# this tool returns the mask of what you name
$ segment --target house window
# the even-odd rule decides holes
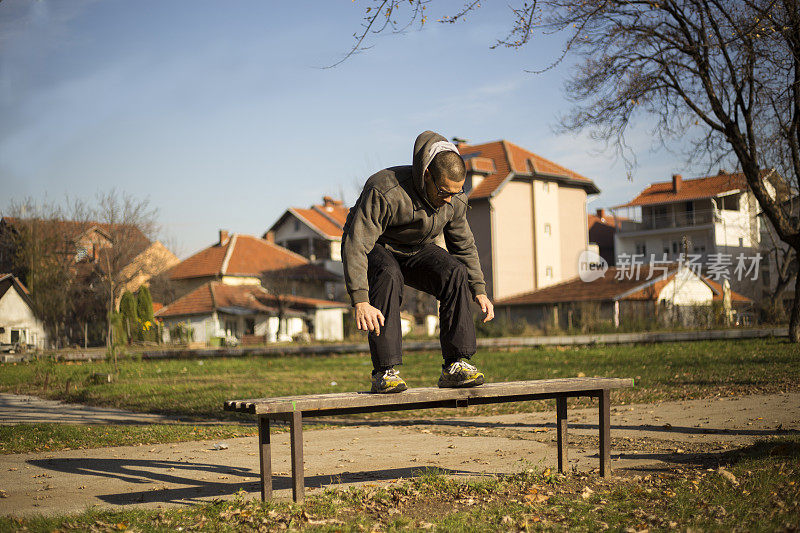
[[[294,221],[294,231],[296,232],[300,230],[300,221],[296,219]]]
[[[545,272],[545,274],[547,278],[551,278],[553,277],[553,273],[552,268],[551,266],[547,266]]]
[[[88,256],[88,249],[84,246],[79,246],[76,253],[75,260],[76,262],[80,262]]]
[[[740,194],[732,194],[734,195],[725,196],[720,199],[721,209],[726,210],[735,211],[739,211],[739,204]]]
[[[636,242],[635,245],[635,253],[638,255],[646,256],[646,243],[644,242]]]
[[[743,247],[744,246],[744,242],[742,237],[739,237],[739,247]]]
[[[548,235],[551,235],[551,227],[550,223],[545,223],[544,226],[544,233]]]
[[[543,185],[543,192],[545,193],[549,193],[549,182],[544,182]]]
[[[672,253],[674,254],[678,254],[679,250],[679,245],[678,241],[672,241]]]
[[[246,318],[245,321],[244,334],[247,335],[253,335],[255,332],[255,319],[253,318]]]

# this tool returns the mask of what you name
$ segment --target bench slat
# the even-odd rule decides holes
[[[290,413],[296,411],[309,412],[337,409],[352,409],[476,398],[487,398],[502,397],[511,399],[515,396],[529,396],[533,394],[553,394],[630,387],[634,385],[632,378],[564,378],[558,379],[495,383],[488,383],[478,387],[459,389],[441,389],[437,387],[413,388],[399,394],[374,394],[367,392],[350,392],[226,401],[224,410],[256,414],[269,414]]]

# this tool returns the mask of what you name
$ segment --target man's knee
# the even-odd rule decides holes
[[[466,266],[461,262],[456,260],[456,261],[452,268],[451,275],[455,281],[460,282],[458,283],[466,282],[468,278],[468,272]]]
[[[383,284],[388,284],[394,287],[398,286],[401,287],[404,283],[404,277],[398,265],[394,265],[390,263],[382,264],[373,269],[373,274],[375,282]]]

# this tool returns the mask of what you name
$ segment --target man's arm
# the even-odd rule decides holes
[[[475,300],[479,304],[484,315],[484,323],[494,319],[493,305],[486,295],[485,283],[480,265],[479,257],[472,232],[466,219],[466,213],[460,216],[457,214],[445,227],[443,232],[448,252],[459,260],[466,266],[468,274],[468,281]]]
[[[466,214],[456,213],[453,219],[444,227],[443,234],[448,252],[459,260],[466,266],[468,274],[468,280],[474,297],[486,294],[485,283],[474,238],[466,218]]]
[[[380,236],[386,228],[391,218],[391,209],[384,196],[373,188],[363,190],[344,229],[342,240],[342,255],[345,283],[355,310],[355,318],[358,329],[373,331],[380,335],[380,328],[384,323],[384,318],[381,312],[369,304],[369,287],[367,275],[368,263],[367,255],[372,249]]]

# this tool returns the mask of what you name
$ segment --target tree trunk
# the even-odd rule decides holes
[[[800,275],[795,280],[795,292],[791,310],[791,314],[789,326],[789,336],[790,342],[796,343],[800,343]]]

